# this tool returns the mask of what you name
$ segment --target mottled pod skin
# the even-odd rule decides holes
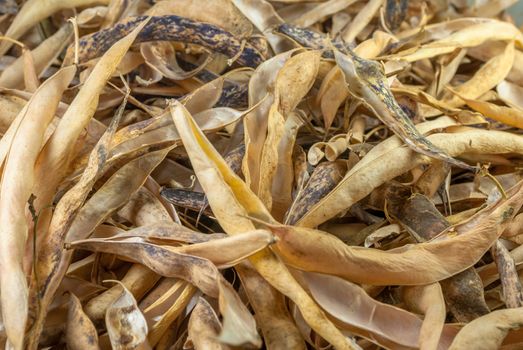
[[[302,46],[305,47],[318,50],[327,50],[323,53],[323,57],[328,58],[334,58],[334,54],[331,50],[332,46],[343,52],[347,50],[343,43],[339,41],[332,41],[325,34],[290,24],[284,23],[274,28],[275,33],[288,37]]]
[[[385,20],[387,25],[389,29],[394,30],[398,29],[401,24],[405,19],[407,15],[407,11],[409,3],[409,0],[387,0],[385,8]]]
[[[283,24],[276,28],[277,32],[289,37],[303,46],[315,49],[325,49],[324,57],[335,57],[338,65],[344,73],[346,81],[350,87],[351,95],[360,100],[386,125],[412,149],[417,152],[433,158],[439,159],[464,169],[475,171],[476,168],[453,158],[438,149],[416,130],[415,126],[397,102],[390,89],[383,67],[379,62],[362,58],[357,55],[347,46],[340,42],[332,41],[324,34],[319,33],[300,27]]]
[[[238,40],[230,33],[212,24],[202,23],[174,15],[152,16],[147,24],[137,37],[135,43],[154,41],[176,41],[200,45],[208,49],[225,55],[231,58],[235,58],[235,62],[241,66],[256,67],[265,60],[263,56],[252,44]],[[128,34],[149,16],[138,16],[125,19],[111,27],[82,37],[79,42],[79,62],[85,62],[100,56],[111,47],[114,43]],[[73,47],[69,47],[68,52],[68,57],[72,57]]]

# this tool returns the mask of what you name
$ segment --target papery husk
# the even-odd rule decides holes
[[[375,188],[389,180],[406,172],[419,165],[431,163],[430,159],[421,155],[416,155],[407,148],[397,148],[393,145],[399,139],[391,138],[373,149],[353,168],[347,174],[338,186],[313,207],[309,211],[297,224],[304,227],[314,227],[335,216],[366,196]],[[477,129],[461,129],[463,132],[449,134],[445,133],[430,135],[427,139],[453,157],[466,152],[483,152],[491,154],[518,153],[523,153],[523,139],[519,136],[509,133],[497,131],[485,131]],[[422,130],[426,127],[435,126],[436,121],[421,124],[417,126]],[[368,174],[374,174],[370,178]],[[443,118],[438,122],[443,122]]]
[[[238,234],[242,230],[254,228],[254,224],[244,216],[248,215],[261,217],[273,221],[264,206],[241,179],[229,169],[213,147],[209,144],[188,113],[179,104],[175,104],[172,108],[173,119],[192,161],[193,166],[202,186],[206,192],[210,204],[222,227],[230,234]],[[303,313],[306,320],[319,334],[338,348],[343,349],[352,347],[339,331],[326,319],[324,314],[297,283],[284,265],[266,248],[249,259],[261,275],[273,286],[296,303]],[[227,211],[221,204],[227,202]],[[230,210],[234,207],[235,213]],[[217,184],[221,184],[218,188]]]
[[[4,35],[13,39],[18,39],[36,24],[47,17],[63,9],[68,9],[76,7],[88,6],[96,4],[105,4],[109,3],[109,0],[73,0],[64,2],[60,0],[47,0],[43,2],[39,0],[33,0],[25,3]],[[9,41],[2,41],[0,44],[0,56],[4,55],[12,45],[13,43]]]
[[[469,323],[464,327],[460,331],[457,335],[449,348],[452,350],[471,349],[492,350],[500,348],[503,341],[509,331],[520,328],[523,322],[523,308],[517,308],[515,309],[507,309],[494,311]],[[478,333],[483,336],[478,337]]]
[[[99,95],[121,60],[139,33],[148,22],[144,21],[132,32],[110,48],[97,64],[61,119],[55,131],[42,150],[38,158],[36,166],[36,186],[34,193],[36,197],[35,207],[38,211],[48,205],[58,185],[66,174],[71,161],[73,145],[92,117],[98,105]]]
[[[345,246],[337,237],[324,232],[303,227],[271,225],[269,227],[279,240],[273,247],[287,264],[305,271],[318,272],[335,275],[357,283],[377,285],[419,285],[437,282],[462,271],[475,264],[498,238],[523,203],[523,181],[511,189],[511,196],[485,208],[465,222],[445,230],[437,238],[425,243],[412,244],[384,251],[358,247]]]
[[[66,331],[66,340],[68,349],[75,350],[85,349],[88,350],[94,350],[99,349],[98,342],[98,335],[92,322],[82,309],[82,306],[79,299],[73,294],[71,293],[70,298],[67,324]]]
[[[44,41],[31,52],[34,62],[35,72],[39,78],[53,61],[62,51],[69,42],[72,37],[73,30],[71,25],[66,24],[54,34]],[[0,73],[0,86],[8,88],[22,88],[24,84],[24,57],[20,57]]]
[[[411,148],[415,151],[428,156],[451,163],[452,164],[469,170],[473,168],[464,162],[454,159],[423,136],[418,131],[403,109],[399,105],[392,94],[387,82],[382,68],[379,63],[359,57],[354,54],[349,55],[345,55],[337,51],[333,51],[338,65],[344,73],[351,94],[367,105],[382,122],[386,125]]]
[[[210,305],[204,298],[200,297],[190,316],[188,328],[188,340],[194,348],[204,349],[223,350],[229,349],[229,347],[219,342],[217,339],[221,329],[221,325],[217,315]]]
[[[423,349],[428,349],[427,345],[430,340],[424,337],[428,331],[424,326],[422,321],[414,314],[391,305],[379,302],[373,299],[360,287],[348,281],[343,280],[337,277],[307,272],[302,274],[313,296],[326,311],[337,325],[349,332],[361,336],[382,347],[393,349],[409,349],[418,348],[421,344]],[[448,347],[455,335],[453,328],[448,327],[443,330],[441,340],[437,331],[432,336],[432,348],[443,349]],[[440,319],[438,326],[441,332],[442,325]]]
[[[25,327],[28,311],[28,289],[23,264],[23,260],[29,226],[28,220],[31,216],[26,214],[26,207],[32,193],[35,182],[35,162],[42,147],[46,130],[54,115],[62,94],[72,80],[76,71],[76,67],[68,67],[61,70],[43,84],[20,113],[18,125],[12,125],[12,140],[8,148],[3,169],[0,200],[0,220],[3,224],[1,251],[0,287],[3,291],[1,300],[3,319],[9,341],[16,350],[23,347]]]
[[[105,316],[105,320],[112,348],[121,350],[128,349],[151,349],[147,339],[148,329],[146,321],[133,296],[123,285],[121,294],[109,307]]]

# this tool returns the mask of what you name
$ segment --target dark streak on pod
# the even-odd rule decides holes
[[[399,28],[401,24],[406,18],[409,0],[387,0],[385,10],[385,19],[386,23],[390,30],[394,31]]]
[[[232,58],[238,56],[235,62],[242,66],[256,67],[265,60],[260,52],[247,42],[242,49],[242,42],[234,37],[231,33],[211,24],[198,22],[185,18],[173,15],[167,16],[152,16],[147,24],[137,37],[135,43],[155,41],[175,41],[200,45],[208,49],[225,55]],[[149,16],[137,16],[125,19],[110,28],[104,29],[81,38],[79,42],[79,59],[81,63],[101,56],[116,42],[132,31],[139,24]],[[69,47],[68,57],[72,56],[73,47]]]
[[[236,84],[232,83],[224,86],[222,92],[221,96],[214,106],[215,107],[227,107],[237,109],[244,109],[248,107],[248,88],[247,84]],[[179,98],[183,98],[183,95],[166,95],[172,97]]]
[[[234,148],[229,151],[225,156],[224,159],[226,163],[235,174],[240,175],[241,171],[242,162],[245,155],[245,152],[246,148],[244,143],[241,143]]]
[[[175,205],[180,207],[189,209],[199,211],[207,206],[207,202],[204,193],[184,189],[174,188],[163,188],[160,193],[166,200]],[[208,211],[204,212],[209,215],[212,212]]]
[[[285,23],[275,27],[274,31],[276,34],[280,34],[289,38],[304,47],[316,50],[327,50],[323,53],[323,57],[328,58],[335,58],[331,49],[330,51],[331,39],[327,35],[301,27]],[[343,52],[347,52],[347,48],[339,41],[332,41],[332,45],[339,50]]]
[[[292,225],[299,221],[309,210],[336,187],[343,178],[347,170],[346,166],[343,162],[337,161],[332,162],[325,162],[321,163],[315,168],[306,185],[301,192],[295,199],[285,218],[285,224]]]
[[[208,215],[212,214],[211,208],[208,205],[207,199],[204,193],[190,190],[174,188],[163,188],[160,193],[167,201],[177,206],[197,211],[203,210],[204,213]],[[245,145],[242,143],[228,152],[224,158],[225,161],[234,173],[239,174],[241,170],[242,161],[245,154]]]
[[[4,14],[15,15],[17,14],[19,9],[17,4],[15,0],[0,0],[0,14],[2,15]]]
[[[227,84],[227,82],[222,91],[222,93],[218,101],[215,105],[215,107],[228,107],[238,109],[248,108],[248,84],[235,84],[233,83]]]

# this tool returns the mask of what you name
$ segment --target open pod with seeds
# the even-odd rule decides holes
[[[489,1],[347,0],[304,1],[296,0],[75,0],[17,1],[0,1],[0,114],[0,345],[10,349],[290,349],[485,350],[523,348],[523,171],[523,35],[509,7],[516,1]]]

